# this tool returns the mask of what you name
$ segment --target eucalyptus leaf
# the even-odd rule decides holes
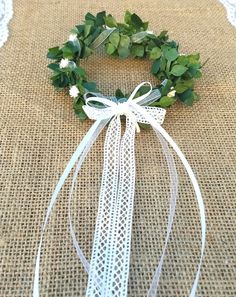
[[[101,26],[105,24],[105,20],[104,19],[106,15],[106,12],[104,11],[100,11],[102,12],[97,13],[96,18],[96,24],[97,26]]]
[[[144,46],[142,45],[134,45],[133,47],[132,45],[131,52],[134,57],[136,56],[137,57],[143,57],[144,55]]]
[[[162,53],[161,49],[159,47],[156,47],[152,48],[152,49],[150,53],[150,56],[149,56],[151,60],[155,60],[159,58],[160,58],[160,57]]]
[[[179,76],[180,76],[185,73],[188,69],[188,68],[182,65],[174,65],[170,72],[172,74],[178,77]]]
[[[72,70],[80,77],[85,77],[86,75],[86,71],[81,67],[77,67]]]
[[[59,64],[55,63],[50,63],[47,67],[52,70],[56,72],[59,72],[60,74],[60,69]]]
[[[178,96],[182,102],[184,102],[185,105],[191,106],[193,104],[194,100],[194,94],[192,90],[190,89],[189,89],[184,92],[180,94],[178,94]]]
[[[72,59],[74,58],[74,54],[72,50],[68,47],[67,48],[66,46],[62,48],[63,56],[63,58]]]
[[[188,59],[186,56],[179,56],[177,60],[177,63],[182,65],[185,66],[187,65],[189,60]]]
[[[116,47],[111,43],[107,43],[106,46],[106,50],[107,54],[111,55],[116,51]]]
[[[110,14],[104,18],[106,26],[111,27],[109,28],[117,27],[117,23],[114,17]]]
[[[151,69],[151,73],[154,74],[158,73],[158,70],[159,72],[161,62],[159,58],[158,60],[155,60],[152,65]]]
[[[119,47],[118,50],[119,56],[122,58],[126,58],[130,55],[130,51],[129,48],[125,47]]]
[[[151,104],[151,106],[161,107],[166,108],[172,105],[176,102],[176,98],[174,97],[163,96],[160,100]]]
[[[87,91],[92,92],[97,92],[98,90],[95,82],[85,82],[84,81],[83,86]]]
[[[125,13],[124,20],[126,24],[131,24],[131,18],[132,14],[127,10]]]
[[[56,59],[62,56],[62,52],[59,47],[52,47],[54,48],[49,48],[47,56],[47,58],[52,59]]]
[[[178,53],[176,49],[175,48],[171,48],[165,47],[167,48],[163,48],[165,49],[163,50],[165,58],[170,61],[175,61],[173,60],[177,59],[178,55]]]
[[[91,30],[92,26],[93,25],[88,24],[86,26],[85,24],[84,31],[84,37],[87,37],[89,34]]]
[[[144,24],[140,17],[136,14],[135,13],[131,15],[131,21],[133,25],[137,28],[140,28],[144,26]]]
[[[130,44],[130,40],[129,36],[123,35],[121,35],[120,38],[120,42],[119,46],[122,48],[128,48]]]
[[[193,87],[193,80],[180,80],[180,81],[176,83],[175,88],[176,92],[178,93],[182,93],[188,89],[189,89]]]
[[[109,36],[109,40],[112,45],[116,48],[118,47],[120,40],[120,36],[118,32],[114,32]]]
[[[115,93],[116,98],[120,99],[118,98],[124,98],[125,96],[121,90],[119,89],[117,89]]]

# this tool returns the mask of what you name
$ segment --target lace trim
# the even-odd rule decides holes
[[[227,17],[230,23],[235,27],[236,27],[236,0],[219,0],[224,6],[227,12]]]
[[[13,9],[12,0],[0,0],[0,46],[1,48],[6,41],[7,41],[9,33],[8,30],[8,24],[13,15]]]

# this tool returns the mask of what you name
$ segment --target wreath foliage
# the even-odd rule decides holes
[[[202,66],[199,53],[184,55],[179,52],[179,44],[175,41],[169,39],[166,31],[162,31],[158,36],[148,30],[148,22],[143,22],[137,14],[126,11],[124,17],[124,22],[120,23],[110,14],[103,11],[94,15],[90,13],[86,14],[83,24],[75,26],[72,30],[68,40],[61,46],[57,46],[49,49],[47,57],[54,61],[47,66],[54,72],[51,78],[53,86],[57,89],[67,89],[68,93],[74,98],[73,106],[76,114],[81,120],[87,119],[82,107],[85,104],[83,96],[86,92],[100,92],[97,87],[96,83],[88,80],[88,76],[86,70],[80,66],[80,61],[91,56],[97,47],[104,44],[106,53],[111,56],[124,59],[130,57],[139,59],[148,58],[151,62],[151,72],[157,79],[157,84],[154,88],[159,88],[162,97],[150,105],[165,108],[172,105],[178,100],[182,101],[185,105],[191,106],[194,101],[198,100],[198,95],[194,90],[194,83],[195,79],[200,78],[202,74],[201,70]],[[130,96],[119,89],[115,92],[116,98],[122,98]],[[144,85],[139,91],[138,96],[148,91]]]

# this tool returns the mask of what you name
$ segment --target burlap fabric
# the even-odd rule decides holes
[[[236,117],[235,113],[236,95],[235,81],[236,71],[236,30],[227,21],[224,9],[216,0],[160,1],[148,0],[100,1],[14,0],[15,15],[10,26],[10,39],[0,51],[0,105],[1,149],[0,198],[1,217],[0,224],[0,243],[1,261],[0,296],[8,297],[31,296],[34,266],[41,225],[52,192],[59,177],[76,147],[92,122],[81,123],[74,115],[70,98],[54,90],[50,83],[46,57],[47,48],[64,42],[74,24],[80,23],[87,11],[96,12],[106,9],[120,19],[127,8],[134,11],[150,22],[150,28],[157,32],[163,29],[168,29],[172,38],[180,41],[182,52],[201,52],[203,60],[212,57],[204,69],[204,78],[196,84],[202,99],[190,109],[178,104],[168,111],[164,126],[175,139],[192,165],[200,183],[205,202],[208,228],[206,253],[198,296],[236,296],[236,201],[235,197],[236,135]],[[147,131],[137,136],[136,146],[137,174],[129,296],[145,296],[162,248],[166,225],[169,200],[169,181],[166,164],[160,147],[153,132]],[[187,296],[192,282],[199,255],[200,241],[200,227],[197,206],[190,183],[179,161],[177,161],[181,187],[173,231],[166,258],[158,296]],[[68,231],[68,189],[70,185],[71,177],[63,189],[48,228],[44,243],[41,275],[42,283],[42,296],[84,296],[87,277],[75,253]],[[90,257],[95,222],[103,158],[104,132],[93,148],[81,172],[73,206],[74,222],[78,237],[86,255]],[[142,81],[154,79],[149,75],[149,62],[128,60],[124,61],[108,58],[100,51],[85,63],[91,78],[96,81],[105,94],[112,94],[118,86],[127,91]]]

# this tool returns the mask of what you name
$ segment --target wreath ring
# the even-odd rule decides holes
[[[84,94],[88,92],[99,93],[96,83],[88,80],[88,76],[86,70],[80,66],[81,59],[88,58],[100,45],[105,45],[105,50],[108,55],[123,59],[131,57],[138,59],[148,58],[151,62],[151,67],[150,71],[157,79],[157,85],[152,89],[158,89],[161,94],[157,101],[151,103],[152,106],[165,108],[169,107],[179,100],[189,107],[199,98],[198,94],[194,91],[194,84],[195,80],[201,77],[202,73],[201,69],[203,65],[200,61],[200,54],[181,54],[179,51],[179,44],[175,41],[168,38],[167,31],[162,31],[158,36],[148,29],[148,22],[143,22],[137,14],[126,11],[124,17],[124,23],[117,22],[113,16],[103,11],[94,15],[90,13],[86,14],[83,24],[77,25],[72,29],[68,40],[61,46],[57,46],[49,49],[47,57],[54,61],[47,66],[53,71],[51,79],[53,85],[57,90],[66,89],[68,94],[73,98],[73,107],[76,114],[81,120],[85,120],[87,116],[82,108],[85,104],[84,98]],[[130,94],[125,94],[119,89],[114,93],[117,99],[129,97]],[[136,95],[139,96],[147,92],[147,86],[143,86]]]

